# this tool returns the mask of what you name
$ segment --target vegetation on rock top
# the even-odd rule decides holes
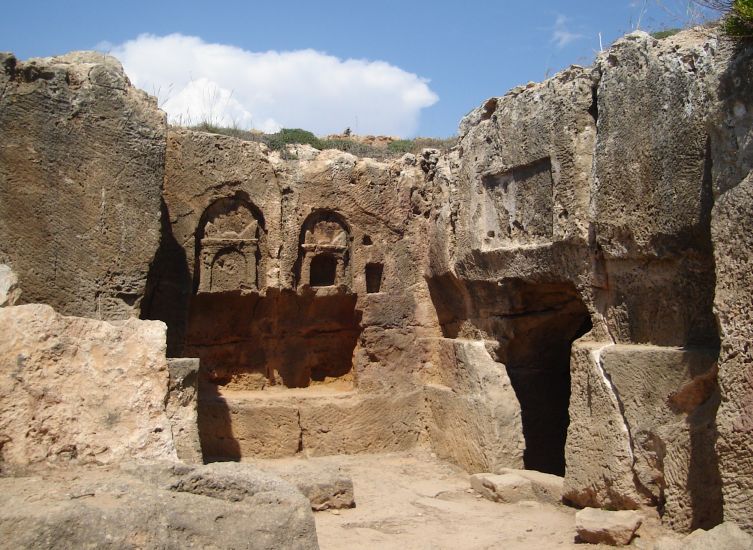
[[[702,5],[720,11],[725,14],[722,20],[722,27],[725,33],[733,38],[748,39],[753,38],[753,0],[695,0]]]
[[[407,153],[419,154],[424,148],[433,148],[446,152],[456,144],[458,138],[452,137],[446,139],[419,137],[408,140],[401,139],[390,141],[386,147],[375,146],[359,141],[356,136],[345,136],[341,138],[321,138],[309,131],[297,128],[284,128],[275,133],[268,134],[256,131],[244,130],[230,126],[222,126],[205,122],[190,127],[190,129],[229,136],[241,139],[266,144],[271,150],[281,152],[284,156],[288,154],[288,146],[295,145],[309,145],[318,150],[334,149],[350,153],[358,156],[379,159],[385,159],[397,157]]]

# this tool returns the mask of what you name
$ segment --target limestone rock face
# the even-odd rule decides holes
[[[573,347],[571,420],[566,449],[568,468],[565,480],[565,498],[581,506],[602,506],[612,508],[637,508],[643,505],[663,506],[665,522],[680,530],[690,530],[700,525],[715,525],[721,518],[721,487],[713,444],[716,434],[714,421],[718,400],[716,384],[715,350],[685,350],[654,346],[605,345],[578,342]]]
[[[597,103],[597,127],[589,217],[595,266],[600,277],[595,291],[612,339],[619,343],[651,343],[659,345],[717,344],[716,333],[711,307],[713,296],[713,262],[709,231],[709,214],[713,203],[711,174],[712,158],[706,125],[714,104],[719,67],[727,60],[719,54],[715,36],[694,29],[678,37],[659,41],[640,31],[624,37],[598,58],[594,70],[598,74]],[[705,81],[710,72],[711,82]]]
[[[632,453],[627,425],[620,411],[620,405],[613,388],[603,371],[601,355],[606,347],[603,343],[578,343],[572,349],[570,419],[566,449],[566,461],[568,465],[564,486],[564,496],[566,500],[582,506],[621,508],[637,508],[643,500],[634,483],[632,468]]]
[[[753,504],[750,497],[753,492],[753,351],[750,344],[753,339],[753,319],[750,314],[753,297],[750,281],[753,264],[753,177],[749,177],[722,196],[715,205],[713,223],[717,272],[717,292],[715,298],[715,307],[722,333],[722,350],[720,356],[719,376],[722,395],[717,421],[720,436],[717,444],[723,484],[725,519],[734,521],[748,531],[753,530]]]
[[[753,546],[753,537],[743,531],[734,522],[725,522],[709,530],[699,529],[686,536],[681,540],[662,538],[654,545],[655,550],[707,550],[713,548],[729,550],[750,550]]]
[[[0,261],[11,264],[23,282],[24,302],[47,303],[63,314],[111,319],[137,316],[146,287],[148,270],[160,240],[160,201],[164,167],[166,121],[155,100],[132,87],[116,59],[93,52],[79,52],[57,57],[18,62],[11,54],[0,54],[0,190]]]
[[[271,550],[281,548],[313,550],[318,548],[313,516],[306,498],[284,481],[247,465],[217,464],[186,472],[172,471],[172,486],[154,482],[163,475],[151,480],[141,467],[131,473],[97,470],[77,470],[43,478],[25,477],[0,479],[5,504],[0,512],[0,535],[7,546],[21,548],[48,549],[64,547],[131,548],[242,548]]]
[[[166,412],[171,424],[173,438],[178,458],[185,462],[199,464],[203,463],[203,458],[198,427],[198,388],[199,360],[190,358],[168,358],[169,386],[166,407]]]
[[[16,275],[9,266],[0,263],[0,307],[13,306],[17,302],[20,297],[21,291],[18,284],[18,279]]]
[[[163,323],[131,319],[119,324],[60,315],[47,305],[25,305],[0,308],[0,411],[0,450],[3,469],[48,464],[108,464],[131,458],[154,459],[176,459],[176,453],[169,420],[165,412],[168,378],[165,354],[165,327]]]
[[[711,123],[714,148],[714,185],[717,196],[711,219],[716,275],[716,290],[714,298],[714,309],[719,326],[722,343],[719,361],[719,381],[722,398],[717,418],[719,437],[717,443],[724,498],[724,519],[735,522],[748,533],[753,534],[753,391],[753,351],[750,345],[753,335],[751,272],[753,268],[753,216],[753,108],[753,51],[749,48],[741,48],[732,55],[719,82],[720,103],[716,116]]]
[[[525,443],[523,439],[520,407],[504,366],[494,361],[483,342],[458,342],[447,338],[436,341],[445,354],[439,355],[436,360],[443,375],[440,384],[428,385],[425,390],[432,421],[429,426],[432,448],[438,456],[451,460],[471,472],[496,471],[503,467],[521,467]],[[440,357],[453,363],[441,365]]]
[[[437,163],[434,181],[427,283],[443,337],[463,349],[483,344],[491,355],[490,367],[480,368],[479,354],[456,354],[458,359],[440,366],[439,383],[454,390],[433,396],[430,403],[439,427],[434,448],[446,438],[452,459],[477,471],[497,472],[504,467],[523,467],[561,475],[565,472],[564,448],[568,419],[570,342],[590,329],[588,272],[589,268],[587,212],[596,124],[592,111],[594,80],[592,70],[574,66],[546,82],[513,89],[505,96],[490,99],[461,121],[458,147]],[[471,444],[463,444],[464,433],[494,433],[483,426],[494,426],[507,436],[516,429],[509,414],[516,406],[520,408],[520,423],[524,437],[502,437],[502,444],[490,437],[467,437]],[[502,371],[498,380],[482,384],[483,391],[458,385],[453,379],[478,369],[479,373]],[[503,384],[509,378],[511,389]]]
[[[459,185],[457,197],[451,199],[459,201],[456,254],[461,255],[474,250],[487,251],[529,244],[543,244],[574,238],[585,238],[587,228],[584,223],[588,206],[588,190],[595,135],[595,121],[592,113],[594,80],[590,69],[573,67],[542,83],[516,88],[503,97],[490,99],[463,119],[460,124],[461,136],[457,177]]]

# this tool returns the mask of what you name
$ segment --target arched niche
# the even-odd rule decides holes
[[[242,197],[237,196],[220,199],[211,204],[204,212],[197,233],[197,255],[199,271],[198,293],[207,293],[246,290],[259,290],[258,271],[260,256],[260,239],[263,228],[263,217],[258,209]]]
[[[351,237],[350,231],[345,221],[340,215],[328,210],[319,210],[308,216],[303,225],[300,239],[298,285],[303,286],[319,287],[340,286],[349,286],[350,282],[349,263],[349,256]]]

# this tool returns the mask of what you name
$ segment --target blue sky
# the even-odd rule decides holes
[[[571,64],[590,64],[599,48],[599,32],[604,46],[638,26],[648,31],[684,25],[689,21],[687,0],[585,0],[522,2],[466,0],[456,2],[393,0],[363,2],[334,0],[267,2],[246,1],[208,2],[135,1],[125,2],[89,1],[33,2],[6,2],[0,22],[0,50],[14,52],[20,59],[94,48],[117,54],[134,82],[161,97],[161,104],[177,122],[196,122],[203,118],[271,130],[281,126],[308,128],[320,134],[341,131],[347,126],[361,133],[442,136],[454,134],[461,117],[484,100],[528,81],[538,81]]]

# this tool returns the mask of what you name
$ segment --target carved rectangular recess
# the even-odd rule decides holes
[[[551,240],[553,233],[553,181],[551,161],[549,156],[524,165],[517,166],[508,171],[484,176],[482,182],[486,204],[484,210],[489,213],[490,207],[496,214],[496,219],[484,219],[485,244],[501,244],[506,241],[518,242]]]
[[[379,263],[367,263],[365,269],[365,273],[367,292],[368,294],[377,293],[381,291],[383,272],[383,264]]]

